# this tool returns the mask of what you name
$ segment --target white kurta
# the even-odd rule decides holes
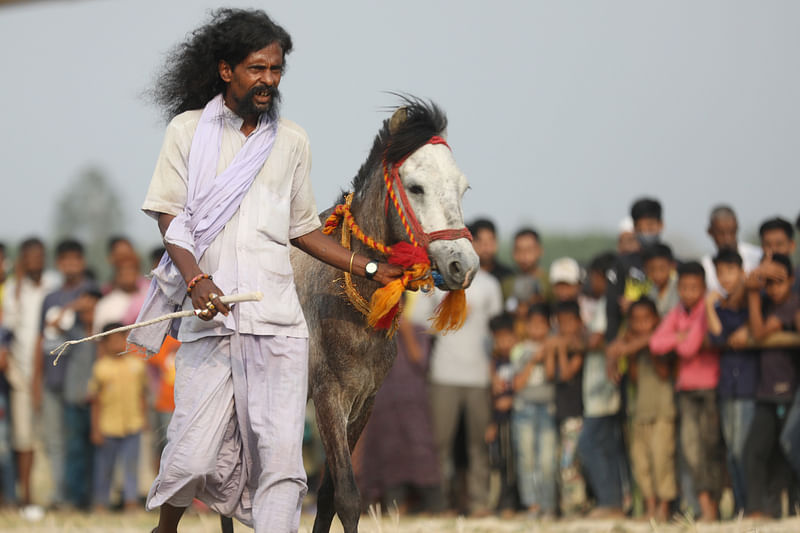
[[[243,199],[240,207],[198,262],[201,270],[212,275],[217,286],[226,294],[262,291],[266,297],[261,301],[240,304],[239,332],[245,334],[308,337],[308,332],[296,292],[289,256],[290,239],[307,234],[320,226],[310,180],[311,154],[307,135],[301,127],[286,119],[280,119],[277,136],[267,161]],[[142,209],[155,218],[159,212],[177,216],[183,209],[187,198],[188,154],[202,110],[184,112],[173,119],[167,129],[161,153]],[[240,130],[242,119],[225,107],[225,120],[217,172],[224,171],[247,140]],[[181,323],[178,339],[183,342],[196,340],[205,336],[231,334],[235,328],[233,316],[225,317],[219,313],[213,321],[186,320]],[[191,309],[191,302],[187,297],[184,308]]]
[[[182,321],[178,336],[182,344],[176,357],[175,407],[159,472],[148,497],[149,510],[166,503],[186,507],[196,496],[222,514],[233,515],[260,533],[297,531],[306,482],[302,462],[302,440],[308,377],[308,332],[296,292],[289,256],[291,239],[307,234],[320,226],[309,178],[311,158],[307,135],[298,125],[281,118],[272,150],[237,210],[197,263],[226,294],[263,291],[263,301],[239,304],[227,318],[220,314],[209,322],[191,318]],[[158,213],[180,214],[187,199],[188,155],[201,111],[190,111],[177,116],[169,125],[143,210],[156,218]],[[226,108],[217,174],[230,164],[247,139],[240,131],[242,120]],[[183,307],[192,308],[189,297]]]

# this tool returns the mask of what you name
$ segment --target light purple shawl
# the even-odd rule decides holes
[[[220,93],[205,106],[193,137],[188,160],[188,181],[187,200],[183,211],[169,225],[163,241],[191,251],[198,261],[215,238],[239,208],[241,202],[271,152],[277,133],[277,118],[271,121],[266,113],[262,114],[257,129],[249,136],[228,167],[218,176],[217,170],[225,118],[223,97]],[[186,295],[186,282],[166,252],[155,269],[145,302],[136,322],[143,322],[172,312],[182,305]],[[128,342],[145,350],[150,355],[158,352],[171,326],[169,320],[131,331]]]

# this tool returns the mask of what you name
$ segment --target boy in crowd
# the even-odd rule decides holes
[[[784,425],[784,429],[781,433],[781,445],[786,455],[794,470],[795,476],[800,477],[800,388],[798,388],[795,398]],[[800,264],[795,266],[793,292],[800,295]],[[800,215],[795,222],[795,227],[800,231]]]
[[[789,221],[779,217],[766,220],[762,223],[759,229],[759,234],[762,248],[765,258],[769,258],[774,254],[779,254],[791,257],[795,250],[794,229]]]
[[[597,298],[586,322],[589,336],[587,353],[584,361],[582,391],[584,412],[583,427],[578,444],[579,453],[591,491],[596,500],[596,507],[589,515],[594,518],[622,516],[623,498],[623,479],[627,480],[625,449],[622,433],[621,398],[618,384],[609,379],[606,369],[605,341],[606,321],[605,297],[607,273],[614,265],[615,255],[606,253],[594,258],[588,268],[590,298]]]
[[[669,503],[677,497],[675,468],[675,412],[671,364],[663,357],[654,357],[649,348],[650,339],[659,322],[659,317],[655,302],[646,296],[630,305],[628,320],[628,328],[616,349],[631,357],[630,377],[636,386],[636,392],[633,404],[631,458],[634,476],[645,500],[647,516],[662,521],[669,519]]]
[[[147,292],[147,287],[140,283],[140,266],[138,257],[134,255],[123,255],[116,259],[114,266],[113,283],[111,291],[102,298],[97,306],[94,331],[98,332],[100,327],[104,324],[115,322],[125,323],[126,319],[135,320],[138,314],[138,309],[131,309],[135,302],[144,302],[139,293]]]
[[[494,276],[498,281],[502,283],[504,279],[513,274],[512,270],[498,260],[496,256],[498,249],[495,224],[490,219],[477,219],[468,227],[473,237],[473,246],[479,258],[481,268]]]
[[[798,352],[796,348],[770,348],[761,349],[759,365],[760,376],[756,393],[756,403],[755,412],[745,447],[745,469],[747,485],[746,513],[751,516],[771,515],[775,517],[780,516],[780,494],[789,484],[792,475],[779,444],[779,436],[795,394],[798,382],[796,363]],[[765,262],[769,268],[758,268],[747,277],[749,323],[750,331],[756,342],[762,342],[771,334],[783,331],[797,331],[800,327],[800,296],[791,290],[794,280],[791,260],[785,255],[773,252]]]
[[[550,314],[546,304],[537,304],[529,307],[525,325],[526,339],[515,346],[511,353],[511,360],[515,370],[513,385],[515,395],[512,417],[512,434],[515,446],[518,488],[521,502],[532,516],[554,517],[557,509],[556,487],[557,463],[556,451],[558,444],[557,428],[555,418],[555,385],[547,379],[545,366],[544,345],[550,332]]]
[[[490,448],[491,466],[500,473],[500,493],[497,509],[504,515],[515,512],[516,504],[516,478],[513,457],[513,447],[511,433],[511,413],[514,397],[512,382],[514,373],[510,357],[511,352],[517,340],[514,330],[514,316],[508,313],[504,313],[492,318],[488,323],[493,339],[491,371],[492,395],[492,412],[491,421],[486,431],[486,441]]]
[[[761,260],[763,253],[759,247],[749,243],[738,240],[738,221],[734,211],[729,205],[718,205],[711,210],[707,232],[714,243],[717,253],[724,249],[730,249],[736,251],[742,259],[742,265],[745,272],[749,272],[758,266]],[[721,286],[716,275],[716,270],[713,260],[714,254],[707,254],[700,260],[706,272],[707,289],[711,292],[720,292],[724,290]]]
[[[643,260],[646,276],[651,285],[648,296],[656,305],[660,317],[666,316],[679,302],[677,286],[677,277],[675,271],[675,263],[671,248],[667,244],[657,243],[646,249],[643,253]]]
[[[82,244],[72,239],[68,239],[59,243],[56,248],[56,265],[62,277],[62,286],[45,297],[42,307],[38,344],[37,344],[33,386],[35,407],[41,405],[41,415],[47,431],[42,434],[49,462],[53,488],[50,505],[56,507],[66,503],[65,473],[66,443],[67,431],[64,414],[65,406],[64,389],[67,364],[53,366],[50,351],[63,342],[65,335],[75,326],[76,316],[73,305],[82,293],[94,288],[94,283],[86,277],[86,263]]]
[[[549,280],[553,296],[554,302],[577,301],[580,295],[581,270],[579,264],[574,259],[567,257],[563,257],[553,261],[549,270]]]
[[[709,291],[706,302],[709,337],[712,344],[720,348],[720,378],[718,387],[720,416],[723,436],[726,445],[728,469],[732,485],[736,511],[744,508],[747,486],[745,478],[743,459],[744,446],[755,411],[755,394],[758,381],[758,353],[751,350],[743,350],[748,340],[748,306],[745,283],[745,273],[742,256],[733,248],[721,248],[713,260],[716,273],[714,277],[725,296],[716,291]]]
[[[563,516],[571,516],[583,511],[586,504],[586,494],[585,485],[578,460],[577,445],[582,426],[582,368],[586,345],[583,325],[581,321],[579,307],[577,301],[568,301],[555,304],[555,314],[558,333],[550,338],[545,348],[547,378],[556,382],[555,402],[556,406],[556,417],[560,432],[560,507]]]
[[[641,250],[619,256],[617,263],[609,274],[606,298],[608,329],[607,327],[606,339],[609,343],[615,339],[619,332],[624,314],[623,305],[624,301],[632,302],[647,294],[649,289],[644,271]],[[634,231],[642,249],[646,248],[660,241],[660,235],[663,230],[662,209],[660,202],[652,198],[640,198],[632,205],[630,214],[634,224]]]
[[[94,485],[94,506],[99,512],[108,509],[112,475],[117,460],[122,463],[124,473],[123,500],[126,511],[138,509],[138,463],[141,434],[146,424],[146,374],[144,361],[135,353],[125,353],[127,337],[126,332],[112,334],[102,338],[98,347],[98,358],[94,365],[89,390],[92,399],[91,410],[91,438],[96,447]],[[102,328],[103,333],[119,327],[121,323],[111,323]]]
[[[66,455],[65,459],[64,482],[65,494],[68,504],[81,509],[87,509],[91,503],[91,484],[94,456],[94,449],[91,439],[91,417],[88,386],[96,357],[96,343],[86,342],[74,346],[62,355],[58,365],[65,367],[64,384],[63,388]],[[71,306],[76,315],[75,325],[68,331],[64,333],[63,341],[80,339],[91,335],[95,306],[102,296],[98,288],[92,287],[79,296]]]
[[[8,395],[9,391],[8,383],[4,377],[8,366],[9,350],[11,335],[8,330],[0,326],[0,489],[1,493],[0,508],[6,507],[11,508],[17,505],[15,471],[11,446],[11,435],[9,403]]]
[[[712,521],[718,518],[717,502],[722,488],[722,465],[719,420],[716,398],[716,390],[719,379],[719,353],[703,346],[707,330],[707,321],[705,309],[705,273],[701,263],[690,261],[678,267],[678,289],[680,302],[663,320],[650,339],[650,351],[657,356],[663,356],[675,351],[678,356],[678,376],[676,385],[680,412],[680,444],[697,494],[703,521]]]
[[[617,245],[617,253],[620,255],[624,255],[637,252],[641,250],[641,245],[635,234],[633,218],[627,215],[625,218],[621,220],[618,226]]]
[[[531,228],[523,228],[516,233],[514,238],[512,256],[517,268],[517,274],[507,277],[502,283],[504,297],[506,298],[506,309],[512,311],[516,309],[518,302],[513,296],[519,290],[514,290],[518,285],[525,286],[532,285],[535,296],[532,300],[532,304],[550,300],[550,286],[546,270],[539,265],[543,252],[538,232]]]

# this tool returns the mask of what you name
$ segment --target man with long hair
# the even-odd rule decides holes
[[[177,335],[182,344],[176,356],[175,405],[159,472],[148,497],[147,509],[161,508],[157,533],[175,532],[182,513],[196,497],[224,516],[233,516],[260,532],[289,532],[298,530],[301,501],[307,490],[301,455],[308,373],[308,332],[295,288],[289,257],[290,244],[337,268],[386,283],[402,275],[402,269],[352,253],[321,232],[309,178],[310,152],[307,135],[299,126],[278,116],[279,85],[292,44],[289,34],[261,11],[225,9],[214,12],[209,23],[196,30],[171,56],[153,94],[171,120],[142,210],[157,220],[167,252],[159,264],[139,321],[180,306],[197,309],[202,320],[191,319],[181,322]],[[128,341],[154,353],[168,332],[157,325],[132,332]],[[263,291],[265,299],[229,307],[219,300],[223,294]]]

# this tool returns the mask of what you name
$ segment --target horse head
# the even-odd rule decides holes
[[[479,259],[472,246],[471,237],[464,224],[461,199],[468,188],[468,181],[457,165],[451,150],[444,139],[446,124],[446,116],[433,104],[427,104],[419,100],[406,98],[404,106],[397,109],[388,121],[388,141],[384,155],[384,178],[387,184],[386,210],[392,214],[389,219],[389,234],[396,240],[411,240],[426,248],[433,267],[442,276],[438,287],[448,290],[462,289],[469,286],[479,267]]]

